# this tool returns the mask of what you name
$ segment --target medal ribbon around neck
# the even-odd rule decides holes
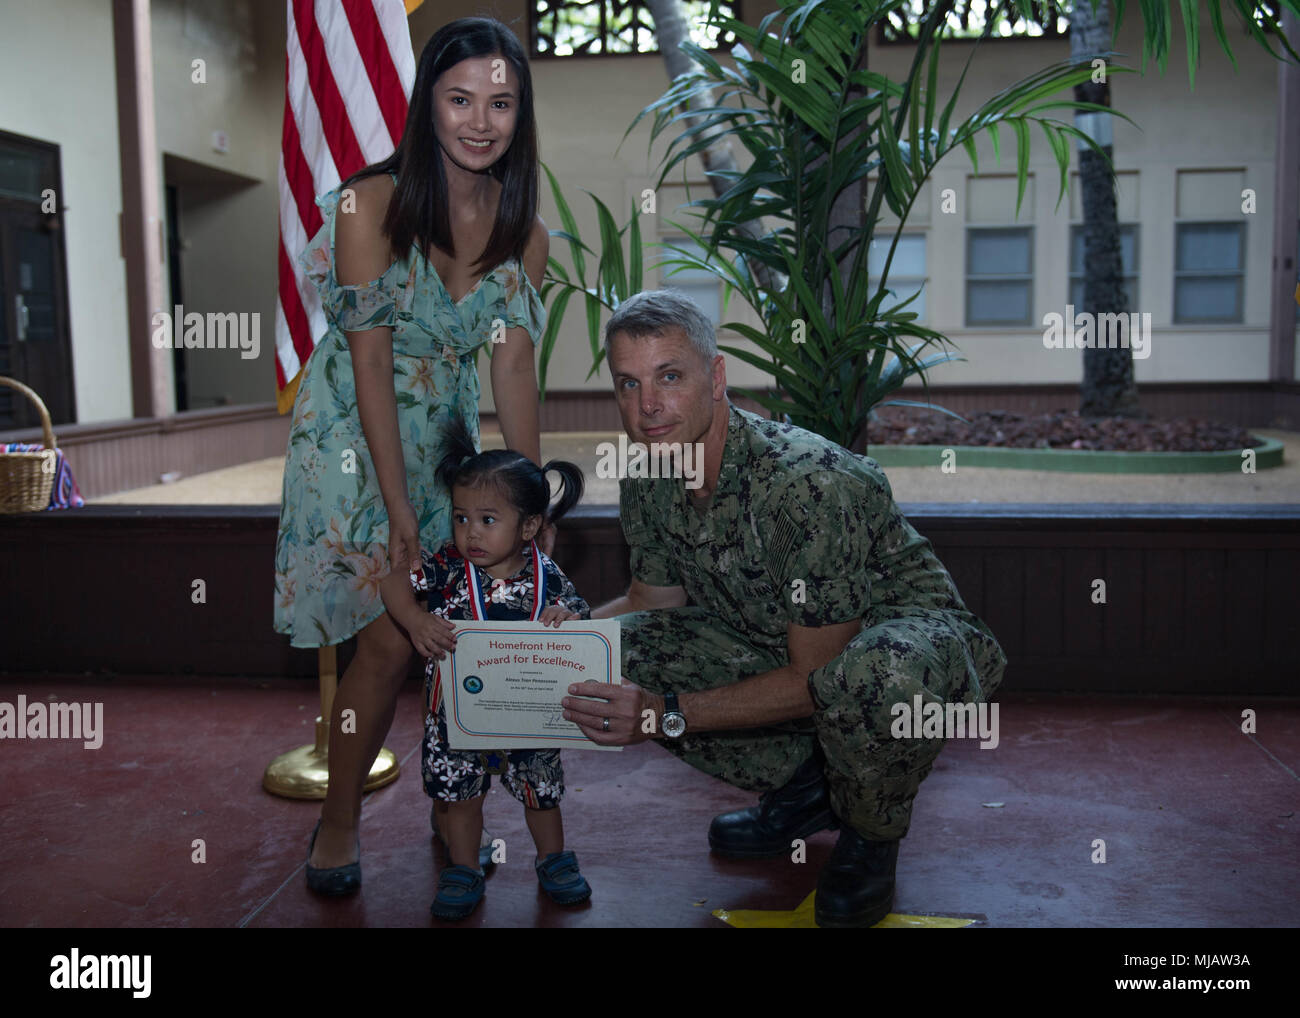
[[[542,563],[540,551],[535,540],[530,542],[530,553],[533,566],[534,588],[534,603],[529,621],[538,621],[545,603],[545,571]],[[473,563],[465,559],[465,570],[469,595],[469,606],[476,621],[487,621],[487,612],[481,584]]]
[[[533,566],[535,598],[529,621],[538,621],[545,603],[545,573],[537,543],[532,541],[530,550]],[[465,559],[465,569],[469,595],[469,606],[475,620],[486,621],[486,607],[476,569],[470,561]],[[433,682],[429,701],[427,706],[429,711],[436,710],[442,698],[442,683],[441,666],[435,665]]]

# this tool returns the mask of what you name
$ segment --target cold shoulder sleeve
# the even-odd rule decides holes
[[[502,286],[505,303],[505,324],[507,328],[523,326],[527,330],[534,345],[539,343],[545,331],[547,319],[547,312],[540,296],[518,261],[508,263],[502,274]]]
[[[397,324],[397,314],[405,280],[400,261],[395,262],[377,279],[362,284],[340,284],[336,275],[335,232],[341,188],[335,188],[315,200],[325,221],[298,259],[308,280],[314,285],[320,294],[325,313],[330,322],[343,331],[360,331]]]

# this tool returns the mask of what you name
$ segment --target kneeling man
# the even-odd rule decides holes
[[[981,703],[998,688],[1006,659],[989,629],[968,610],[930,545],[903,517],[877,464],[811,432],[741,411],[727,399],[725,369],[709,319],[685,294],[663,290],[639,293],[622,304],[607,324],[604,347],[628,438],[648,446],[699,443],[703,450],[702,479],[627,478],[620,481],[620,520],[631,551],[631,583],[626,595],[593,611],[593,617],[621,616],[623,686],[577,683],[570,692],[608,702],[565,698],[566,715],[597,743],[624,745],[644,741],[643,711],[653,711],[656,738],[687,763],[734,785],[762,793],[757,806],[715,817],[708,835],[713,851],[733,857],[773,857],[790,851],[792,841],[829,827],[841,833],[816,888],[816,921],[823,926],[872,926],[891,911],[898,843],[908,830],[913,797],[943,745],[942,739],[896,739],[890,734],[895,703]]]

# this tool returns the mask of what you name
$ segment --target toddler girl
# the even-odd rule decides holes
[[[431,912],[440,919],[463,919],[475,909],[485,893],[485,875],[478,865],[483,801],[493,773],[526,808],[526,821],[537,848],[535,867],[541,887],[559,904],[576,904],[590,897],[591,889],[579,871],[575,853],[565,850],[559,804],[564,789],[559,749],[534,750],[456,751],[449,748],[437,661],[455,645],[453,620],[538,620],[558,627],[563,620],[591,617],[589,607],[551,559],[540,551],[533,539],[544,524],[556,522],[578,502],[584,489],[581,470],[571,462],[551,461],[543,469],[512,449],[476,453],[468,431],[458,422],[447,431],[448,451],[437,472],[452,495],[453,542],[435,553],[421,552],[422,570],[407,577],[398,569],[383,580],[382,597],[390,615],[407,633],[416,649],[428,657],[425,680],[428,703],[421,757],[425,789],[434,798],[438,824],[452,864],[442,870]],[[560,474],[561,494],[549,511],[550,491],[545,475],[552,471]],[[417,605],[415,592],[427,593],[427,611]]]

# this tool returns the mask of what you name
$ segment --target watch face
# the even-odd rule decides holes
[[[666,713],[662,719],[662,729],[665,735],[671,738],[677,738],[685,732],[686,728],[686,723],[683,715],[679,713]]]

